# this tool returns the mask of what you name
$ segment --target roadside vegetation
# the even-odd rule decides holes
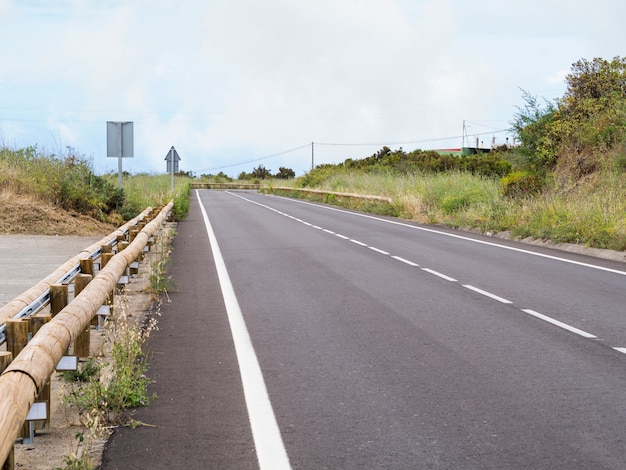
[[[88,159],[71,151],[66,155],[51,155],[39,152],[35,146],[14,150],[0,147],[0,233],[28,233],[58,235],[88,235],[105,232],[133,218],[147,207],[164,205],[174,198],[173,216],[177,220],[184,218],[188,212],[189,176],[184,174],[175,176],[174,195],[171,190],[171,177],[167,175],[137,175],[123,174],[123,188],[118,188],[117,174],[95,175]]]
[[[566,79],[567,89],[563,97],[552,101],[538,99],[528,92],[522,91],[525,105],[517,110],[511,125],[520,142],[519,146],[497,148],[488,153],[459,157],[418,150],[410,152],[385,148],[364,159],[348,159],[336,165],[320,165],[302,177],[289,181],[266,180],[265,187],[284,186],[390,197],[394,202],[394,214],[419,222],[434,223],[486,233],[502,233],[520,239],[528,237],[626,251],[626,60],[618,57],[610,61],[599,59],[576,61]]]
[[[306,194],[312,198],[423,222],[520,238],[548,239],[557,242],[577,243],[599,248],[626,250],[626,67],[626,59],[617,57],[611,60],[597,58],[575,62],[567,78],[565,96],[549,101],[522,90],[524,105],[518,109],[510,123],[520,145],[493,149],[488,153],[458,157],[430,151],[383,148],[367,158],[347,158],[343,163],[319,165],[304,176],[295,179],[292,169],[281,167],[276,174],[261,166],[238,176],[240,181],[260,183],[268,190],[280,186],[298,188],[381,196],[393,199],[391,206],[367,203],[358,207],[353,200]],[[172,198],[170,175],[124,175],[122,189],[117,189],[117,174],[94,175],[87,159],[71,154],[59,156],[41,154],[35,147],[16,150],[0,149],[0,233],[15,233],[22,223],[30,233],[85,234],[76,231],[76,222],[88,216],[93,233],[104,230],[98,224],[118,224],[133,217],[146,207],[164,204]],[[188,172],[175,177],[174,216],[178,221],[186,216],[189,207],[189,183],[194,179]],[[47,214],[39,205],[68,212],[70,229],[62,230],[58,214]],[[234,180],[222,172],[216,175],[201,175],[200,181],[229,182]],[[48,227],[41,221],[57,217]]]

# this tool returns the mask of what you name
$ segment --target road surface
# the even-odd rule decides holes
[[[162,311],[159,330],[151,336],[153,390],[159,396],[151,406],[138,411],[136,418],[152,426],[117,430],[105,451],[103,468],[367,469],[521,469],[625,468],[626,378],[626,268],[624,264],[381,217],[375,217],[305,202],[241,191],[229,192],[202,190],[192,194],[190,217],[180,224],[174,242],[170,272],[178,288]]]

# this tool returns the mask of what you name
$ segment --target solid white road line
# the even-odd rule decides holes
[[[231,282],[215,235],[205,209],[201,201],[197,189],[196,194],[209,238],[227,312],[239,365],[247,407],[260,470],[291,469],[289,460],[272,407],[259,363]]]
[[[522,311],[528,314],[552,324],[586,338],[592,339],[597,337],[594,335],[586,332],[552,318],[530,309],[522,309]],[[620,348],[613,348],[618,350]]]

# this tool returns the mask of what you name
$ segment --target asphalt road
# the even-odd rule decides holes
[[[104,469],[161,468],[269,468],[518,469],[626,468],[626,356],[626,268],[624,264],[335,209],[303,202],[248,192],[201,191],[192,195],[191,216],[180,224],[173,251],[171,273],[179,287],[163,310],[159,329],[151,338],[153,390],[160,396],[150,407],[138,411],[137,418],[154,426],[116,431],[104,455]],[[204,206],[214,238],[212,246],[200,207]],[[226,275],[233,292],[223,285]]]

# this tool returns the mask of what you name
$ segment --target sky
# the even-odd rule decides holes
[[[96,173],[117,172],[119,160],[107,157],[107,121],[133,121],[133,157],[123,159],[123,169],[132,173],[166,173],[165,156],[173,145],[180,156],[180,169],[197,175],[223,173],[235,177],[261,165],[275,174],[283,166],[302,176],[314,165],[367,157],[383,146],[408,150],[474,146],[477,137],[484,146],[504,143],[515,114],[524,104],[522,90],[551,101],[564,95],[566,75],[576,60],[624,56],[624,0],[219,0],[0,0],[0,145],[14,149],[35,145],[42,153],[58,155],[79,154],[90,161]]]

